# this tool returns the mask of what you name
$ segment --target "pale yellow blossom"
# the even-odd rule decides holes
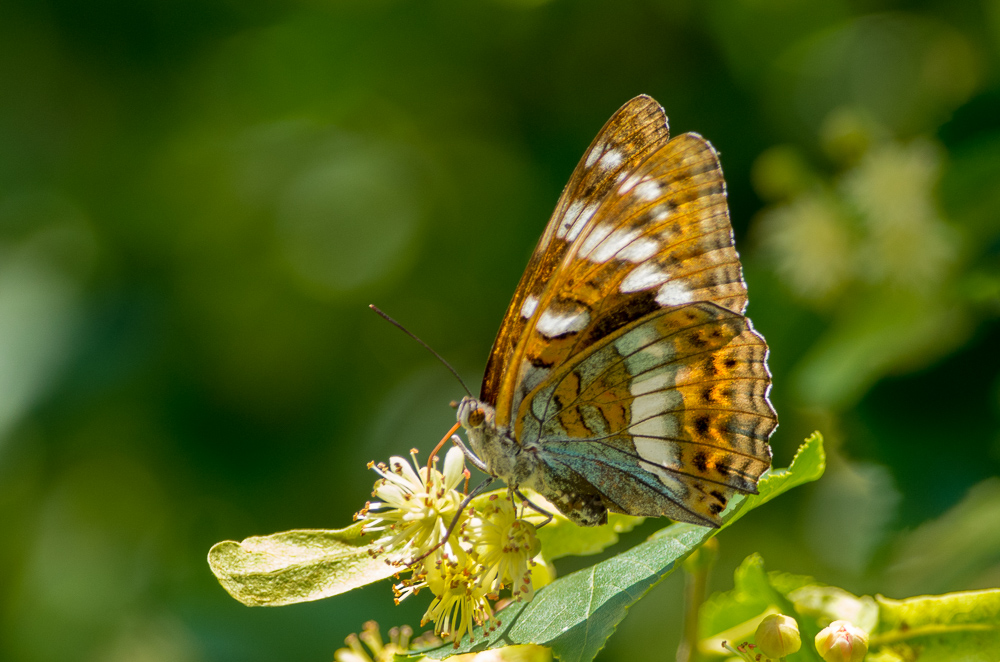
[[[531,599],[535,593],[531,578],[531,569],[535,564],[533,558],[540,552],[540,544],[535,533],[535,526],[525,519],[519,517],[516,508],[509,495],[493,495],[477,515],[470,520],[465,539],[471,544],[474,553],[484,569],[480,580],[490,592],[495,593],[503,586],[510,586],[512,597],[518,600]]]
[[[440,546],[440,554],[456,560],[465,554],[459,543],[460,527],[467,515],[458,511],[464,496],[456,489],[462,483],[464,476],[464,455],[460,449],[453,448],[446,454],[443,473],[432,467],[420,466],[414,455],[412,464],[402,457],[391,457],[388,465],[381,464],[372,467],[382,477],[375,485],[373,496],[380,501],[369,503],[356,517],[364,522],[364,533],[378,536],[373,543],[373,553],[386,555],[388,562],[400,566],[405,565]],[[446,533],[456,516],[460,520],[446,540]]]

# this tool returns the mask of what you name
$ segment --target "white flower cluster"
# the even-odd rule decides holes
[[[467,475],[462,450],[452,447],[445,456],[443,474],[432,461],[428,466],[420,466],[416,459],[416,450],[411,452],[412,462],[400,457],[391,457],[388,464],[368,465],[380,475],[372,494],[378,501],[368,503],[355,517],[363,522],[363,533],[376,535],[369,552],[412,574],[393,586],[397,602],[426,588],[435,596],[422,621],[435,623],[435,633],[454,642],[455,646],[476,625],[485,625],[488,632],[499,625],[491,600],[497,600],[500,590],[509,589],[514,600],[532,599],[534,591],[530,573],[540,549],[534,525],[522,517],[509,495],[491,494],[478,509],[471,505],[460,511],[464,495],[458,489]]]

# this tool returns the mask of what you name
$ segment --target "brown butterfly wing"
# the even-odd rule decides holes
[[[584,224],[572,227],[572,242],[562,253],[561,259],[531,310],[521,310],[520,337],[507,362],[496,405],[497,425],[510,425],[526,395],[569,358],[618,329],[661,308],[702,301],[711,302],[741,315],[746,306],[746,292],[739,259],[734,247],[726,199],[725,184],[717,153],[707,141],[695,134],[685,134],[658,145],[632,170],[618,172],[616,183],[587,216]]]
[[[696,133],[668,139],[665,118],[652,100],[641,100],[663,130],[637,150],[629,140],[607,141],[608,127],[629,126],[632,101],[609,122],[580,163],[545,232],[504,320],[484,382],[485,400],[495,406],[497,426],[511,429],[518,443],[527,444],[540,462],[539,483],[547,497],[578,524],[600,523],[606,508],[637,515],[662,515],[714,527],[733,492],[754,492],[759,475],[771,465],[768,439],[778,422],[768,399],[767,345],[743,315],[747,299],[729,218],[723,174],[714,148]]]
[[[493,405],[497,404],[503,375],[509,369],[510,361],[527,322],[522,312],[539,300],[563,259],[573,239],[583,228],[589,215],[611,196],[622,179],[669,139],[667,120],[662,108],[649,96],[638,96],[627,103],[605,124],[575,169],[557,204],[556,209],[535,249],[507,310],[490,354],[482,387],[480,400]]]

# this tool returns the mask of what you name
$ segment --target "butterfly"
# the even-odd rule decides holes
[[[660,516],[711,527],[721,526],[721,514],[734,493],[756,493],[759,476],[771,466],[769,439],[778,421],[769,399],[768,345],[745,316],[747,293],[730,223],[724,179],[716,150],[698,134],[688,133],[670,139],[666,115],[654,99],[641,95],[624,104],[603,127],[575,169],[513,295],[490,354],[479,398],[465,397],[458,406],[458,420],[486,471],[515,490],[527,487],[542,495],[570,520],[585,527],[606,523],[608,511],[643,516]]]

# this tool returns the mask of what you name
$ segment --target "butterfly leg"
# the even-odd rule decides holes
[[[451,436],[451,440],[456,446],[462,450],[469,462],[479,470],[484,473],[492,476],[492,474],[482,460],[478,457],[468,448],[457,434]]]
[[[516,496],[525,504],[533,510],[540,514],[544,515],[546,517],[545,521],[538,525],[536,528],[540,528],[551,522],[555,518],[553,514],[530,501],[521,491],[515,488],[513,491]]]

